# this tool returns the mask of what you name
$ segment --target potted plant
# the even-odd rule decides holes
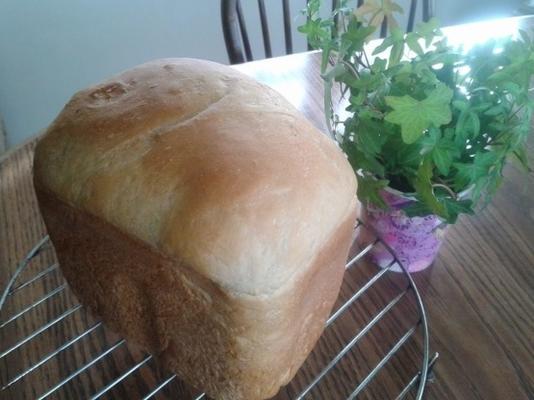
[[[307,22],[298,29],[307,35],[308,41],[314,48],[322,50],[321,72],[325,83],[325,111],[328,127],[349,159],[358,179],[358,196],[364,207],[366,221],[396,253],[400,261],[411,271],[421,270],[431,264],[437,254],[445,227],[456,222],[460,213],[472,214],[488,203],[502,181],[504,164],[512,157],[528,170],[525,148],[534,102],[529,96],[529,84],[534,71],[534,44],[525,32],[520,32],[520,37],[488,41],[465,52],[451,47],[439,29],[436,19],[418,25],[413,32],[405,33],[396,26],[393,13],[403,9],[390,0],[369,0],[355,10],[348,7],[345,0],[326,20],[319,16],[320,0],[311,0],[305,11]],[[340,87],[346,118],[334,112],[332,90],[337,83]],[[370,41],[384,18],[389,22],[390,34],[377,44]],[[388,253],[377,247],[371,255],[380,266],[390,265]]]

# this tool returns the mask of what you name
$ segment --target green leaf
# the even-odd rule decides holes
[[[321,1],[319,0],[309,0],[307,3],[306,7],[303,11],[302,9],[303,14],[308,15],[313,18],[315,16],[319,13]]]
[[[422,147],[421,154],[426,154],[431,152],[435,147],[438,143],[441,137],[441,133],[439,129],[434,127],[430,127],[428,131],[428,134],[424,136],[421,140]]]
[[[391,36],[387,36],[389,37],[384,38],[381,44],[378,46],[373,50],[372,55],[376,55],[384,51],[388,48],[392,46],[393,46],[394,42],[393,38]]]
[[[424,52],[421,46],[418,41],[419,39],[418,35],[414,34],[416,33],[411,32],[406,35],[406,43],[410,49],[420,56],[423,55]]]
[[[399,63],[404,53],[404,48],[405,44],[403,31],[397,27],[396,27],[391,30],[391,36],[393,40],[393,44],[388,61],[388,68],[391,68]]]
[[[514,96],[519,96],[522,90],[522,88],[517,83],[508,81],[502,84],[501,87],[506,90],[511,94]]]
[[[358,112],[358,116],[362,119],[382,119],[383,116],[382,113],[371,107],[362,107]]]
[[[356,19],[352,19],[349,23],[347,30],[341,37],[342,45],[345,44],[348,53],[351,54],[355,52],[363,50],[364,45],[369,38],[374,32],[376,28],[372,26],[365,27],[360,24]]]
[[[480,119],[476,113],[472,112],[469,115],[470,125],[472,130],[471,133],[471,138],[475,138],[479,135],[480,131]]]
[[[349,99],[349,103],[353,106],[362,106],[366,98],[366,91],[362,90],[358,92],[357,95],[351,95]]]
[[[452,158],[451,154],[446,151],[441,150],[436,147],[432,153],[432,158],[436,166],[441,174],[445,176],[449,174],[450,167],[452,164]]]
[[[326,70],[331,52],[335,49],[335,45],[333,41],[331,40],[325,40],[322,45],[321,62],[321,71],[323,74]]]
[[[459,148],[465,147],[466,143],[469,138],[474,138],[478,136],[480,132],[480,120],[477,114],[470,109],[465,109],[467,110],[461,112],[458,118],[455,129],[455,134],[456,136],[454,141],[455,145]]]
[[[342,144],[341,147],[344,150],[348,157],[349,162],[355,171],[362,170],[380,177],[384,176],[385,170],[383,165],[374,157],[366,154],[359,150],[354,142],[347,141]]]
[[[471,106],[471,111],[477,113],[483,112],[490,108],[492,105],[492,103],[488,102],[484,102]]]
[[[449,174],[451,166],[455,158],[459,157],[461,152],[460,151],[450,137],[442,137],[440,129],[431,126],[428,133],[421,141],[423,147],[421,153],[424,154],[430,153],[432,159],[441,175],[446,176]]]
[[[464,189],[471,184],[475,183],[479,180],[488,176],[491,169],[497,161],[498,155],[493,152],[477,152],[470,163],[453,163],[453,165],[457,171],[455,181],[455,189],[459,191]]]
[[[431,43],[436,35],[440,33],[438,31],[439,23],[438,19],[434,17],[429,20],[428,22],[424,22],[417,25],[415,32],[419,35],[425,39],[425,45],[428,47]]]
[[[394,41],[395,42],[400,42],[404,41],[404,31],[398,27],[395,27],[391,29],[391,33],[390,34]]]
[[[496,116],[500,114],[505,113],[505,108],[504,106],[499,104],[490,108],[486,111],[485,110],[484,115],[491,116]]]
[[[369,91],[373,91],[383,84],[384,78],[382,74],[376,74],[367,72],[363,72],[360,74],[360,78],[353,82],[351,86],[355,88],[362,89]]]
[[[440,84],[423,100],[419,101],[408,95],[399,97],[395,96],[386,96],[386,102],[393,110],[387,113],[385,119],[387,121],[401,126],[402,137],[405,143],[413,143],[432,125],[437,127],[449,123],[452,117],[451,113],[450,102],[453,94],[452,90],[444,85]]]
[[[419,200],[412,203],[411,203],[407,206],[403,208],[403,210],[409,218],[410,217],[420,217],[428,215],[433,214],[432,210],[423,202]]]
[[[324,20],[320,18],[309,18],[305,24],[298,27],[298,31],[305,34],[311,47],[315,49],[323,48],[326,42],[328,42],[331,38],[331,29],[332,21]]]
[[[390,175],[400,175],[414,177],[421,162],[421,144],[419,143],[407,144],[403,142],[398,131],[398,127],[391,124],[385,124],[385,127],[390,126],[392,129],[388,133],[387,141],[383,147],[381,153],[389,155],[384,160],[386,167]]]
[[[343,73],[339,75],[334,78],[336,82],[340,83],[345,85],[344,91],[348,90],[352,88],[360,88],[365,90],[369,88],[362,85],[360,85],[360,77],[356,76],[353,72],[346,69]],[[344,64],[337,64],[340,65],[346,65]]]
[[[445,51],[447,52],[429,53],[425,54],[428,64],[434,66],[438,64],[452,65],[458,63],[462,60],[462,55],[457,53],[452,52],[450,48],[445,49],[440,51]]]
[[[411,63],[406,61],[400,61],[394,68],[390,68],[388,72],[393,73],[396,75],[399,80],[400,76],[404,75],[408,77],[413,71],[413,67]]]
[[[438,199],[444,206],[446,210],[447,216],[445,220],[448,224],[452,224],[456,223],[458,216],[463,213],[471,215],[474,213],[472,200],[459,200],[453,199],[449,196],[443,196]],[[419,197],[417,201],[411,203],[402,210],[410,217],[425,216],[434,213]]]
[[[457,192],[463,190],[469,186],[474,180],[472,170],[473,166],[469,163],[461,163],[452,163],[457,172],[456,173],[454,184],[454,188]]]
[[[421,147],[416,144],[404,145],[398,149],[395,159],[399,168],[403,168],[404,170],[411,169],[417,169],[421,159]]]
[[[454,137],[454,129],[449,127],[444,129],[444,134],[443,136],[448,139],[452,140]]]
[[[460,111],[465,111],[468,109],[469,105],[469,104],[467,101],[463,100],[453,100],[452,102],[452,106],[456,109]]]
[[[456,122],[455,131],[455,143],[458,148],[465,147],[467,140],[469,136],[468,132],[465,128],[468,119],[469,113],[467,108],[466,110],[462,111],[459,116]]]
[[[376,74],[377,74],[384,71],[386,68],[387,62],[386,60],[379,57],[376,57],[374,60],[373,64],[371,66],[371,71]]]
[[[433,167],[432,163],[429,159],[425,159],[419,168],[417,176],[414,185],[418,195],[434,214],[446,218],[448,217],[447,211],[444,205],[438,201],[433,192],[432,182],[433,172]]]
[[[486,171],[494,165],[497,161],[498,156],[495,152],[491,152],[487,151],[488,152],[477,152],[475,156],[473,165],[478,169],[480,175],[484,175],[484,171]]]
[[[382,129],[383,124],[370,119],[361,119],[357,127],[357,139],[359,148],[368,155],[373,156],[380,152],[381,149],[387,138]]]
[[[381,208],[387,208],[387,205],[384,201],[379,192],[388,186],[389,180],[378,180],[370,176],[364,175],[357,175],[358,184],[357,191],[357,196],[360,201],[364,203],[368,202],[372,204]]]
[[[473,200],[457,200],[449,198],[442,198],[441,201],[445,206],[448,215],[447,222],[451,224],[455,224],[460,213],[465,213],[470,215],[474,215],[473,205]]]
[[[372,55],[376,55],[386,50],[390,47],[398,46],[396,50],[392,49],[392,53],[395,52],[395,59],[398,55],[399,49],[404,49],[404,34],[401,29],[396,27],[392,29],[390,35],[383,39],[382,43],[377,47],[376,47],[372,53]],[[390,61],[391,59],[391,54],[390,55]],[[401,54],[402,57],[402,51]]]
[[[390,68],[398,64],[400,61],[403,55],[404,49],[404,43],[402,42],[397,42],[392,47],[388,61],[388,68]]]

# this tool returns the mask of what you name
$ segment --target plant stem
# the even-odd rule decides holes
[[[432,187],[440,187],[444,189],[450,194],[452,198],[456,200],[457,198],[457,194],[448,186],[444,184],[433,184]]]
[[[524,108],[524,104],[523,104],[514,111],[513,114],[512,114],[508,117],[507,122],[509,122],[513,117],[517,115],[517,113],[521,111]]]
[[[360,65],[365,68],[367,68],[367,67],[362,61],[359,57],[355,56],[354,57],[355,61]]]
[[[362,51],[363,54],[366,62],[367,64],[366,68],[370,69],[370,64],[367,54],[365,50],[365,47]]]
[[[340,60],[339,62],[341,63],[351,71],[356,77],[360,78],[360,76],[359,72],[355,69],[353,65],[348,62],[344,60]]]

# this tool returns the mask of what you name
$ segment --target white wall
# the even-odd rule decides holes
[[[162,57],[198,57],[226,63],[227,57],[220,25],[219,0],[199,0],[195,1],[177,0],[0,0],[0,112],[5,122],[8,146],[12,146],[35,134],[48,125],[72,94],[77,90],[127,68],[151,59]],[[445,25],[512,14],[521,0],[435,0],[437,14]],[[262,58],[263,54],[256,4],[255,0],[242,0],[255,57]],[[267,5],[270,16],[274,55],[284,54],[280,0],[267,0]],[[301,22],[297,17],[305,0],[292,0],[293,28]],[[305,39],[295,32],[294,38],[296,51],[305,50]],[[400,0],[401,5],[407,4],[409,0]]]

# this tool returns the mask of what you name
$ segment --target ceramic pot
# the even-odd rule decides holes
[[[372,228],[385,243],[392,248],[398,259],[409,272],[415,272],[420,271],[430,266],[435,259],[442,243],[447,226],[440,217],[433,215],[421,217],[408,217],[402,209],[416,200],[392,189],[385,189],[381,194],[389,209],[384,210],[371,204],[364,207],[362,216],[365,223]],[[369,253],[372,261],[382,268],[389,266],[393,260],[391,253],[379,242]],[[396,262],[390,270],[401,272],[400,266]]]

